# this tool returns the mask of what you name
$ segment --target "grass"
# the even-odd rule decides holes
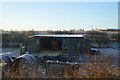
[[[50,74],[55,72],[49,72],[49,74],[46,74],[46,71],[49,71],[47,70],[40,65],[39,66],[34,64],[34,63],[29,64],[27,63],[20,63],[19,61],[19,65],[14,65],[8,70],[4,76],[4,78],[50,78],[48,77],[53,78],[116,78],[120,77],[119,74],[120,74],[118,70],[119,66],[115,63],[114,63],[115,58],[110,56],[104,56],[96,57],[96,55],[93,56],[93,61],[90,60],[89,55],[88,55],[86,60],[87,64],[81,64],[77,66],[79,68],[69,68],[70,66],[66,68],[64,68],[64,71],[62,71],[57,74]],[[50,75],[52,76],[47,76]],[[18,67],[15,67],[16,66]]]
[[[0,67],[1,67],[7,64],[8,63],[2,62],[0,63]]]
[[[118,66],[114,66],[110,61],[109,63],[109,59],[106,57],[101,56],[103,57],[98,61],[97,61],[96,57],[95,57],[93,62],[88,61],[88,64],[80,65],[80,68],[78,69],[73,70],[71,74],[69,74],[69,73],[65,71],[64,74],[64,78],[118,78],[119,76],[119,72],[118,68],[120,68]]]

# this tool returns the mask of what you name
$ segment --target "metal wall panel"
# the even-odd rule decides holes
[[[32,39],[28,39],[26,45],[26,50],[30,52],[38,52],[40,49],[40,41],[39,40],[41,39],[37,38],[30,38]]]
[[[63,38],[62,44],[62,48],[63,52],[67,52],[72,53],[77,51],[76,46],[76,38]]]
[[[77,42],[76,47],[77,45],[77,51],[78,53],[82,53],[82,46],[83,42],[82,44],[82,38],[77,38]]]

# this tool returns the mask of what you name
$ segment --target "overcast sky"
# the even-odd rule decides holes
[[[6,3],[1,3],[1,10],[0,14],[2,18],[1,17],[1,22],[0,26],[2,26],[2,29],[8,30],[11,29],[15,30],[15,29],[19,30],[23,29],[28,30],[32,29],[37,30],[61,30],[80,29],[84,29],[86,30],[90,29],[94,28],[92,29],[98,28],[96,29],[107,28],[118,28],[118,3],[116,2],[10,2]]]

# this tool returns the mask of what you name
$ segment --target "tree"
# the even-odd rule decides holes
[[[117,41],[119,41],[120,39],[120,35],[118,34],[120,33],[111,35],[111,39]]]
[[[33,30],[29,30],[26,35],[29,37],[36,34],[36,32],[32,29]]]

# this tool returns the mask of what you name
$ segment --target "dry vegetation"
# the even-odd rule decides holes
[[[103,56],[99,57],[99,61],[97,58],[95,54],[94,59],[92,63],[89,59],[89,56],[86,61],[87,61],[87,64],[81,64],[80,63],[79,68],[75,69],[71,69],[70,72],[66,69],[68,68],[65,68],[63,72],[60,73],[62,74],[51,75],[50,79],[51,78],[57,78],[55,77],[60,78],[116,78],[120,77],[119,74],[120,74],[118,70],[118,65],[113,65],[113,63],[111,61],[111,57],[109,56]],[[20,68],[12,66],[8,71],[3,77],[6,78],[49,78],[49,76],[47,76],[51,74],[47,74],[46,75],[46,71],[44,68],[43,70],[41,66],[35,66],[35,64],[27,64],[27,66],[23,64],[20,64],[18,65],[22,67],[18,67]],[[53,72],[48,72],[51,73]],[[113,59],[112,60],[113,62]]]
[[[88,59],[88,64],[80,65],[80,68],[75,70],[73,70],[72,74],[70,74],[65,71],[64,73],[64,77],[67,78],[118,78],[119,77],[119,73],[118,68],[120,68],[116,65],[113,65],[109,59],[108,55],[107,57],[105,56],[106,57],[102,57],[101,59],[97,61],[96,58],[97,57],[94,57],[94,61],[92,62],[91,63]]]

